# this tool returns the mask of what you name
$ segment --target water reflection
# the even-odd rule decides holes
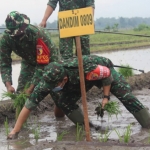
[[[140,70],[144,70],[145,72],[145,73],[149,71],[150,71],[149,63],[150,61],[150,49],[142,49],[138,50],[134,50],[118,51],[105,53],[101,53],[97,54],[97,55],[106,57],[110,59],[111,59],[114,64],[115,65],[119,65],[123,64],[124,65],[128,64],[133,68]],[[133,71],[137,74],[141,73],[137,71]]]

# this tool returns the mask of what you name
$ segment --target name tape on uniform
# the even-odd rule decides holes
[[[94,34],[94,25],[93,12],[93,8],[91,7],[86,7],[88,8],[77,9],[65,11],[62,11],[58,13],[58,20],[59,26],[60,38],[63,38],[75,36],[79,36],[83,35]]]

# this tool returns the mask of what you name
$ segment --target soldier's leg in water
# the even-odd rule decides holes
[[[62,58],[67,59],[73,57],[73,37],[69,37],[71,38],[60,38],[59,41],[59,45],[60,53]]]
[[[21,63],[21,67],[20,74],[18,80],[18,86],[16,92],[19,93],[23,91],[27,83],[31,83],[30,82],[34,73],[35,67],[30,65],[24,60],[23,59]]]
[[[150,126],[150,113],[148,111],[138,99],[132,94],[130,86],[121,75],[112,68],[111,71],[111,72],[113,76],[114,80],[111,86],[111,93],[117,97],[123,104],[129,112],[133,114],[133,115],[136,119],[141,125],[141,126],[145,128],[149,128]]]
[[[55,103],[58,107],[62,109],[66,116],[76,125],[78,124],[83,125],[84,123],[84,116],[82,110],[76,103],[81,97],[81,92],[75,92],[77,91],[71,92],[69,91],[65,93],[63,91],[63,95],[61,95],[61,97],[58,101],[58,98],[56,102],[55,100]],[[89,126],[91,127],[95,127],[95,125],[91,122],[89,120]]]
[[[59,97],[59,99],[55,97],[55,99],[52,94],[51,94],[54,101],[57,107],[58,107],[63,110],[63,111],[68,118],[74,123],[77,124],[77,123],[82,124],[84,123],[84,119],[82,111],[76,103],[78,99],[79,100],[81,96],[81,94],[77,92],[68,92],[64,93],[63,91],[63,96],[62,94],[60,99]]]
[[[54,108],[54,113],[55,117],[60,118],[60,117],[64,117],[65,115],[66,114],[62,111],[61,107],[60,109],[58,105],[57,104],[58,99],[59,100],[61,92],[52,92],[51,90],[50,94],[52,98],[55,103]]]

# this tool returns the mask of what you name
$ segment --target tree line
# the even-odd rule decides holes
[[[127,18],[121,17],[117,19],[115,18],[106,18],[100,17],[102,18],[97,18],[99,19],[94,20],[95,28],[97,30],[104,30],[108,28],[114,29],[118,28],[119,29],[133,29],[137,27],[141,24],[150,25],[150,18],[135,17],[131,18]],[[53,21],[52,23],[48,22],[47,24],[47,28],[57,28],[58,26],[58,25],[57,21]]]
[[[150,22],[150,18],[135,17],[131,18],[120,17],[118,18],[105,18],[101,17],[94,20],[95,28],[95,30],[104,30],[111,31],[109,30],[117,31],[119,29],[133,29],[137,28],[141,24],[146,26],[146,24],[149,28]],[[47,22],[47,28],[51,28],[54,29],[58,28],[58,23],[56,19],[55,21],[51,22]],[[3,32],[4,30],[5,29],[0,29],[0,32]],[[0,26],[1,27],[5,27],[5,25],[3,24],[1,25]],[[38,25],[38,23],[34,23],[34,25]]]

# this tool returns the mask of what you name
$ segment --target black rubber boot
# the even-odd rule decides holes
[[[77,125],[84,125],[84,118],[83,113],[81,109],[82,108],[79,108],[75,110],[69,115],[67,116],[75,125],[79,124]],[[95,128],[95,130],[98,130],[102,127],[94,125],[91,121],[89,121],[89,125],[91,128]]]
[[[84,118],[81,108],[77,108],[79,109],[74,110],[72,113],[67,116],[73,123],[77,125],[77,123],[82,125],[83,123],[84,125]]]
[[[134,115],[134,116],[143,128],[150,128],[150,114],[146,108],[143,109],[138,112],[132,114]]]

